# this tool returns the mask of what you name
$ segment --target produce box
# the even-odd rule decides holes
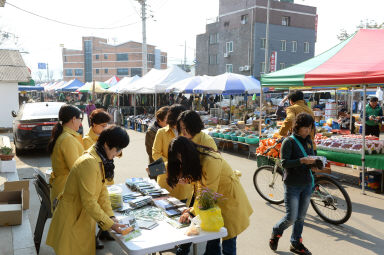
[[[381,179],[382,173],[374,171],[370,171],[365,173],[365,187],[367,190],[378,191],[381,189]],[[362,174],[360,171],[359,182],[359,186],[361,186],[362,178]]]

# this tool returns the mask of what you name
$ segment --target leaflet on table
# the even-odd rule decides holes
[[[154,199],[154,202],[156,206],[164,210],[165,213],[170,217],[178,215],[180,215],[187,209],[186,204],[177,199],[172,197],[167,197],[169,198],[164,198]]]
[[[142,193],[140,194],[147,195],[153,197],[158,197],[168,195],[169,193],[166,189],[162,189],[155,181],[148,178],[130,178],[126,180],[126,184],[132,191],[136,191]]]
[[[122,229],[123,232],[127,232],[127,234],[123,235],[118,235],[119,237],[125,241],[129,241],[136,237],[140,236],[141,234],[141,232],[138,224],[135,218],[131,216],[117,216],[117,219],[120,221],[118,222],[127,226],[126,228]]]

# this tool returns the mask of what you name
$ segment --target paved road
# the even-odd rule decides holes
[[[384,254],[384,196],[370,192],[363,196],[357,187],[345,186],[353,202],[353,213],[351,218],[346,224],[339,226],[330,225],[321,220],[310,207],[307,217],[303,234],[304,242],[314,254],[353,255]],[[255,254],[275,254],[269,249],[268,242],[272,226],[284,215],[284,207],[268,204],[258,196],[254,188],[252,179],[256,164],[255,160],[236,154],[231,154],[223,152],[223,156],[233,168],[242,171],[241,182],[254,209],[250,227],[238,237],[238,254],[242,255]],[[123,152],[123,158],[115,160],[116,168],[115,178],[117,183],[122,182],[129,177],[137,177],[146,176],[145,169],[147,162],[147,157],[144,145],[144,134],[129,130],[131,142]],[[50,167],[49,156],[43,152],[33,152],[17,159],[20,177],[30,178],[32,174],[31,167]],[[31,185],[31,206],[30,215],[32,228],[34,231],[39,206],[39,202],[33,187]],[[277,254],[289,254],[289,239],[291,228],[289,228],[281,239]],[[104,250],[96,252],[98,254],[125,254],[115,242],[108,242]],[[53,254],[52,249],[42,244],[40,255]],[[203,254],[203,245],[199,246],[199,254]],[[45,228],[48,229],[48,223]]]

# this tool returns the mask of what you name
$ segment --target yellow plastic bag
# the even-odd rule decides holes
[[[200,216],[201,222],[201,229],[205,231],[214,232],[218,232],[224,225],[224,221],[222,216],[220,207],[216,206],[212,208],[205,210],[200,210],[196,204],[195,202],[194,209],[195,213]]]

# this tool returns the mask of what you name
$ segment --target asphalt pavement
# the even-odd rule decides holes
[[[364,196],[358,187],[343,184],[350,196],[353,204],[353,212],[349,221],[342,225],[337,226],[327,223],[320,219],[310,206],[305,222],[303,236],[304,244],[311,250],[313,254],[352,255],[384,254],[384,195],[368,191]],[[257,193],[253,184],[253,175],[257,166],[254,158],[248,159],[247,155],[230,152],[222,152],[223,157],[233,168],[242,171],[241,182],[255,211],[251,217],[251,223],[247,230],[238,236],[237,249],[239,255],[258,254],[289,254],[289,240],[292,227],[287,229],[280,241],[277,252],[271,251],[268,244],[272,226],[284,216],[285,209],[283,205],[271,205],[264,201]],[[146,177],[147,156],[144,144],[145,134],[129,130],[130,142],[129,146],[123,150],[123,157],[115,160],[115,183],[123,183],[127,177]],[[33,178],[33,167],[46,168],[50,167],[49,155],[43,151],[34,151],[17,158],[17,165],[20,178]],[[32,231],[34,231],[40,203],[34,188],[31,183],[31,207],[29,213]],[[112,254],[119,255],[124,253],[115,241],[105,243],[105,249],[96,251],[98,255],[103,254],[107,255]],[[50,224],[48,220],[45,229],[40,255],[54,254],[53,250],[45,244],[46,234]],[[199,244],[198,254],[204,254],[204,244]]]

